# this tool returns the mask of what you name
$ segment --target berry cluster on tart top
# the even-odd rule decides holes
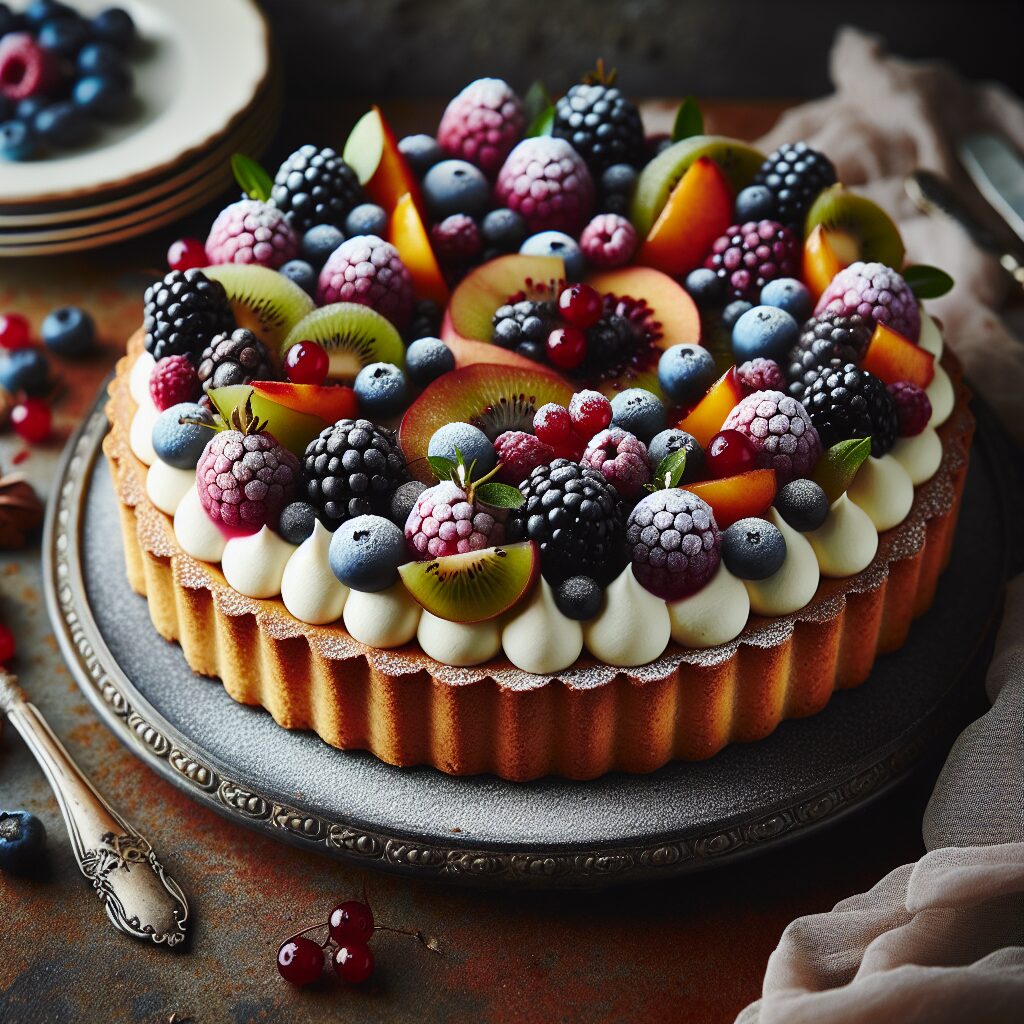
[[[899,646],[913,616],[926,609],[949,549],[972,426],[956,364],[919,300],[942,293],[950,280],[934,267],[906,267],[898,229],[876,204],[842,187],[828,158],[800,141],[765,156],[738,140],[705,135],[692,102],[681,108],[674,137],[646,137],[637,108],[600,72],[552,103],[536,88],[524,103],[503,80],[479,79],[450,101],[435,134],[396,139],[376,106],[355,125],[342,153],[305,144],[271,176],[243,156],[234,165],[246,197],[220,212],[206,241],[183,239],[170,250],[171,271],[146,292],[145,319],[111,388],[109,455],[121,497],[129,574],[163,635],[179,640],[194,670],[220,676],[236,700],[265,705],[284,726],[313,728],[338,747],[367,747],[388,761],[528,778],[551,771],[584,778],[615,767],[648,771],[672,757],[706,757],[730,740],[763,736],[782,718],[818,710],[835,688],[863,681],[877,652]]]

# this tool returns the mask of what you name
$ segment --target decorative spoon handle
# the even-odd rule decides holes
[[[148,841],[104,800],[67,753],[36,707],[27,701],[15,678],[0,669],[0,708],[21,735],[49,781],[61,809],[80,871],[91,881],[115,928],[129,935],[172,947],[184,940],[190,911],[185,895],[173,878],[166,874]]]

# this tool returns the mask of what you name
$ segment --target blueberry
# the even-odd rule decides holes
[[[123,50],[127,50],[134,44],[136,37],[136,27],[132,18],[124,9],[114,7],[103,10],[92,19],[91,28],[94,37],[117,46]]]
[[[577,241],[567,234],[559,231],[544,231],[526,238],[519,250],[520,254],[539,256],[553,256],[561,258],[565,265],[566,277],[568,281],[577,281],[582,279],[586,270],[585,259]]]
[[[312,297],[315,292],[318,281],[318,274],[316,269],[307,261],[300,259],[294,259],[287,262],[279,268],[279,273],[291,280]]]
[[[54,352],[63,356],[71,356],[83,354],[94,346],[96,335],[94,320],[87,312],[78,307],[66,306],[52,310],[44,319],[41,329],[41,336],[45,345]]]
[[[519,355],[537,362],[542,363],[546,361],[546,349],[544,344],[538,341],[527,340],[518,344],[515,351]]]
[[[792,278],[781,278],[768,282],[762,289],[760,299],[762,305],[775,307],[785,310],[799,322],[803,322],[811,315],[813,302],[808,288],[799,280]]]
[[[418,480],[410,480],[400,485],[393,493],[390,501],[389,512],[391,520],[401,527],[404,527],[420,495],[426,489],[426,485]]]
[[[129,86],[122,80],[108,74],[94,74],[79,79],[75,84],[72,91],[72,97],[76,105],[90,115],[103,119],[115,118],[123,114],[129,105],[131,96]]]
[[[407,135],[399,141],[398,146],[399,150],[406,159],[412,171],[418,178],[422,178],[430,168],[445,159],[445,153],[434,137],[426,134]]]
[[[656,471],[661,462],[670,454],[685,448],[687,457],[683,475],[680,482],[685,483],[700,479],[704,476],[705,454],[701,445],[691,434],[677,428],[666,428],[653,437],[648,446],[648,456],[652,471]]]
[[[467,466],[476,461],[474,476],[478,477],[490,471],[496,464],[496,454],[492,443],[484,432],[473,425],[463,422],[453,422],[440,427],[431,437],[428,443],[428,455],[446,458],[456,462],[456,451],[461,452],[463,459]]]
[[[515,211],[505,208],[498,208],[487,213],[481,223],[481,233],[487,245],[502,253],[515,252],[527,236],[527,227],[524,218]]]
[[[123,57],[120,51],[110,44],[99,42],[92,42],[83,46],[78,55],[76,63],[77,70],[80,75],[85,76],[96,74],[105,74],[117,77],[123,77],[128,75]]]
[[[745,312],[736,322],[732,331],[732,350],[737,364],[756,358],[769,358],[783,364],[789,351],[799,338],[799,325],[792,315],[774,306],[758,305]]]
[[[0,2],[0,38],[9,32],[17,31],[20,25],[19,16],[12,12],[6,4]]]
[[[709,309],[721,306],[727,296],[726,282],[712,270],[707,268],[698,268],[688,274],[685,281],[685,288],[698,306],[703,309]]]
[[[594,579],[582,575],[568,578],[557,586],[554,592],[555,603],[561,612],[568,618],[580,621],[593,619],[601,609],[603,597],[602,589]]]
[[[33,0],[24,11],[24,19],[30,25],[37,27],[41,26],[46,21],[64,18],[78,18],[77,12],[68,5],[56,0]]]
[[[371,203],[365,203],[356,206],[348,214],[345,221],[345,234],[349,237],[360,235],[376,235],[380,237],[387,237],[388,216],[386,211],[378,205]]]
[[[37,134],[44,142],[58,147],[67,148],[74,147],[86,141],[91,133],[92,125],[85,113],[71,101],[61,101],[45,107],[35,115],[33,126]]]
[[[46,831],[41,821],[27,811],[0,811],[0,869],[12,873],[20,873],[30,871],[40,863],[45,847]]]
[[[279,534],[289,543],[297,545],[301,544],[312,535],[318,517],[315,509],[311,504],[301,501],[294,501],[285,506],[281,511],[278,527]]]
[[[744,300],[734,300],[727,305],[722,312],[722,322],[725,327],[731,331],[735,324],[743,314],[753,308],[752,303]]]
[[[612,412],[612,423],[633,434],[646,444],[650,440],[666,427],[666,412],[663,404],[654,394],[642,388],[630,388],[620,392],[611,400]]]
[[[422,184],[424,198],[433,217],[437,222],[454,213],[463,213],[476,217],[482,216],[490,204],[491,190],[487,178],[478,168],[464,160],[447,159],[433,166],[424,176]]]
[[[37,114],[47,106],[47,101],[44,97],[38,96],[32,96],[19,101],[16,106],[15,111],[16,118],[29,124],[33,122]]]
[[[343,583],[355,591],[376,592],[388,588],[398,580],[398,566],[409,559],[403,532],[396,524],[381,516],[361,515],[346,522],[337,530],[331,540],[329,555],[332,572]]]
[[[658,380],[663,392],[670,401],[678,405],[692,405],[710,388],[717,376],[715,362],[709,350],[700,345],[678,344],[666,349],[660,357],[658,365]]]
[[[164,462],[179,469],[195,469],[198,462],[207,444],[215,435],[208,427],[213,425],[213,417],[206,409],[195,403],[179,403],[161,412],[154,424],[152,431],[152,442],[155,453]],[[181,423],[182,419],[200,421]],[[202,427],[201,422],[210,425]]]
[[[49,375],[48,363],[45,354],[41,349],[30,347],[16,350],[0,357],[0,387],[11,393],[23,390],[31,394],[43,391],[47,386]]]
[[[10,120],[14,119],[16,104],[0,93],[0,123],[5,123]]]
[[[780,569],[786,557],[786,542],[779,529],[767,521],[756,517],[750,517],[735,522],[722,533],[721,557],[729,571],[741,579],[754,580],[766,579]]]
[[[73,58],[88,40],[89,32],[85,23],[77,17],[63,17],[58,19],[47,21],[40,28],[37,35],[37,41],[40,46],[63,57]]]
[[[455,358],[450,348],[438,338],[428,337],[415,340],[406,351],[406,368],[408,375],[415,385],[424,387],[443,374],[455,369]]]
[[[407,389],[405,375],[401,369],[393,364],[385,362],[375,362],[363,367],[355,378],[354,389],[362,412],[367,416],[385,418],[398,412],[406,403]]]
[[[808,479],[799,478],[787,483],[778,493],[774,501],[774,507],[787,524],[799,532],[809,532],[822,526],[829,512],[828,498],[820,485]]]
[[[740,223],[774,218],[776,211],[775,197],[769,188],[762,185],[752,185],[743,189],[738,193],[735,203],[735,212],[736,220]]]
[[[311,228],[302,236],[301,247],[302,254],[308,262],[316,268],[321,268],[331,254],[344,242],[346,236],[334,225],[322,224]]]
[[[20,161],[29,159],[35,154],[37,146],[37,140],[34,132],[30,126],[22,121],[8,121],[0,125],[0,159],[12,161]]]
[[[600,183],[601,192],[604,196],[615,195],[621,195],[627,197],[631,197],[638,179],[638,171],[630,164],[621,163],[608,166],[601,174]]]

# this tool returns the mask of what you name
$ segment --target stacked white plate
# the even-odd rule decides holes
[[[258,158],[274,136],[280,114],[280,91],[272,67],[268,28],[253,0],[119,0],[135,20],[141,39],[138,55],[133,55],[135,114],[116,125],[102,124],[93,145],[68,153],[21,163],[0,161],[0,256],[28,256],[97,248],[138,235],[172,222],[212,200],[231,184],[230,156],[236,151]],[[70,0],[81,13],[90,14],[110,5],[110,0]]]

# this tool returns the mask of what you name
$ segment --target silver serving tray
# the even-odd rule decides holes
[[[1006,572],[1008,501],[996,463],[1001,437],[982,414],[951,564],[943,575],[933,608],[916,623],[904,648],[880,659],[864,686],[834,695],[826,709],[809,719],[785,722],[765,741],[731,747],[703,763],[677,762],[649,775],[612,774],[586,783],[551,778],[524,784],[485,777],[455,778],[430,768],[398,769],[365,752],[338,752],[312,733],[284,731],[264,710],[236,705],[217,682],[192,673],[177,645],[160,639],[150,622],[146,600],[131,591],[124,570],[117,504],[105,460],[98,457],[106,426],[103,392],[68,446],[57,475],[44,538],[45,583],[52,625],[73,675],[103,721],[141,759],[196,800],[242,825],[328,855],[417,877],[481,884],[567,887],[600,885],[692,872],[791,842],[864,805],[903,778],[945,737],[972,688],[978,687]]]

